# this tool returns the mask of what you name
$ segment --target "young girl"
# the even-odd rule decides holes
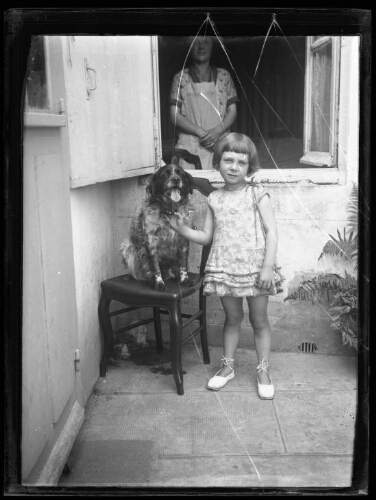
[[[274,387],[268,370],[271,340],[271,332],[267,314],[268,296],[276,294],[276,283],[280,283],[282,279],[275,265],[277,246],[277,229],[268,193],[263,187],[245,179],[249,175],[254,174],[258,168],[258,157],[256,147],[249,137],[236,133],[231,133],[219,140],[215,146],[213,160],[214,168],[218,169],[225,182],[224,187],[212,192],[208,198],[208,206],[202,231],[194,230],[184,225],[180,214],[175,214],[170,221],[171,226],[190,241],[207,246],[212,240],[212,246],[205,270],[204,295],[219,295],[225,312],[225,320],[223,332],[223,353],[221,369],[208,381],[207,388],[211,390],[220,390],[234,377],[235,355],[240,335],[240,328],[243,318],[243,300],[245,296],[249,307],[249,318],[254,331],[256,350],[259,362],[257,368],[257,383],[259,398],[271,400],[274,396]]]

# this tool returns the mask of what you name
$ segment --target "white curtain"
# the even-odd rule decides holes
[[[331,114],[331,83],[332,61],[332,41],[316,49],[313,54],[312,81],[312,112],[311,135],[311,151],[329,152],[330,125],[331,119],[330,112]]]

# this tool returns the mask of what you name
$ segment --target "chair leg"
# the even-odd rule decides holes
[[[102,332],[102,336],[104,345],[103,355],[100,364],[100,376],[105,378],[108,359],[112,355],[114,338],[112,325],[111,320],[109,315],[109,311],[111,300],[106,298],[102,296],[99,303],[98,311],[100,326]]]
[[[200,331],[201,344],[203,355],[204,364],[210,364],[210,357],[208,345],[207,334],[206,310],[206,297],[203,293],[202,287],[199,293],[199,307],[201,311],[202,309],[202,314],[200,318],[200,325],[202,328],[201,333]]]
[[[154,322],[154,326],[156,339],[157,352],[162,352],[163,350],[163,342],[162,338],[161,325],[160,312],[159,307],[153,307]]]
[[[180,303],[176,303],[169,309],[170,315],[170,335],[171,357],[171,365],[174,378],[176,384],[177,390],[178,395],[184,395],[183,382],[182,359],[181,355],[182,349],[182,317],[180,307]]]

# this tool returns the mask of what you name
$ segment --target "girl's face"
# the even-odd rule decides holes
[[[247,176],[249,165],[249,158],[248,154],[238,153],[229,151],[227,152],[223,152],[219,165],[219,171],[223,178],[225,182],[227,188],[231,190],[235,190],[241,188],[245,183],[245,177]]]

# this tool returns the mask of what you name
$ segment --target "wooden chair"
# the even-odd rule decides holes
[[[200,333],[204,363],[209,365],[210,361],[208,346],[206,322],[206,298],[203,294],[203,284],[204,270],[210,249],[210,245],[202,247],[201,263],[199,273],[189,273],[190,278],[195,282],[192,286],[182,287],[174,280],[167,280],[168,289],[162,292],[156,291],[150,283],[134,280],[126,281],[120,276],[106,280],[101,283],[101,296],[98,310],[99,318],[104,344],[104,351],[100,365],[100,376],[105,378],[108,359],[113,353],[113,348],[116,338],[125,332],[142,325],[153,322],[155,331],[157,352],[161,352],[163,348],[160,313],[169,314],[170,330],[170,341],[171,367],[179,396],[184,394],[182,364],[181,360],[182,346],[193,337]],[[133,323],[127,326],[114,331],[112,325],[111,317],[146,307],[153,307],[153,316]],[[199,293],[199,310],[193,314],[183,313],[181,309],[181,300],[195,293]],[[194,188],[206,196],[215,189],[207,179],[196,178]],[[183,330],[195,320],[199,320],[199,326],[183,340]],[[116,301],[128,306],[128,307],[110,312],[110,305],[112,301]],[[188,320],[183,322],[183,318]]]
[[[163,159],[166,163],[170,163],[173,156],[175,156],[178,160],[182,159],[189,163],[194,165],[195,170],[202,170],[202,167],[200,157],[197,155],[191,154],[188,150],[176,147],[172,145],[172,141],[168,140],[163,142],[162,155]]]

